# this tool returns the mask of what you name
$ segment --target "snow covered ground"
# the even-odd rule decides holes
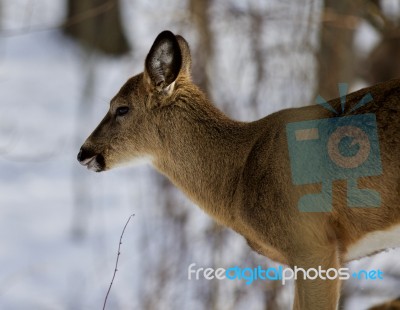
[[[106,175],[89,173],[77,163],[76,158],[80,145],[107,109],[108,101],[133,71],[131,57],[126,57],[120,61],[108,60],[100,61],[96,70],[97,87],[95,93],[96,106],[84,121],[81,132],[76,131],[78,106],[82,99],[82,89],[86,78],[81,66],[85,66],[81,51],[56,31],[44,31],[31,34],[1,38],[0,81],[1,102],[0,107],[0,260],[0,309],[100,309],[112,275],[120,233],[129,215],[136,212],[137,217],[132,220],[126,231],[120,259],[120,269],[109,301],[111,308],[132,309],[135,305],[134,287],[138,285],[133,270],[137,269],[139,254],[135,245],[137,233],[143,224],[144,197],[139,193],[144,192],[146,168],[139,168],[133,174],[131,170],[113,171]],[[36,24],[52,25],[61,21],[63,5],[61,1],[47,1],[39,3],[34,7],[29,20],[21,15],[31,5],[26,1],[8,1],[3,4],[6,18],[2,29],[14,29]],[[73,182],[75,178],[87,180],[87,185],[81,189],[89,191],[93,199],[91,209],[77,213],[74,201],[76,189]],[[85,237],[79,239],[74,233],[77,218],[84,222]]]

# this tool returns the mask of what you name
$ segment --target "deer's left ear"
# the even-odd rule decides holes
[[[177,77],[182,67],[182,55],[178,41],[175,35],[169,31],[163,31],[156,38],[146,58],[145,65],[145,72],[153,89],[155,88],[157,91],[169,94],[173,91],[173,84]]]

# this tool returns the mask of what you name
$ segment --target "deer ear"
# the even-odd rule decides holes
[[[191,65],[192,63],[190,50],[189,46],[187,42],[182,36],[176,34],[176,38],[179,44],[182,57],[182,65],[181,72],[183,71],[190,79],[191,73]]]
[[[173,33],[169,31],[163,31],[156,38],[146,58],[145,65],[145,71],[148,76],[153,87],[154,87],[159,91],[170,92],[173,81],[174,82],[178,75],[182,66],[182,56],[179,44],[177,39]]]

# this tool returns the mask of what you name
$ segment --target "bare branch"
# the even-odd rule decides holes
[[[119,243],[118,250],[115,267],[111,282],[110,283],[107,293],[105,297],[103,308],[103,310],[105,310],[108,297],[112,287],[114,279],[115,279],[116,273],[118,271],[117,267],[118,268],[119,257],[121,252],[120,251],[123,236],[126,228],[130,220],[136,214],[131,214],[128,219],[123,229],[121,234]]]

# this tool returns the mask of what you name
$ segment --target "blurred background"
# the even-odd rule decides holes
[[[197,0],[0,0],[0,297],[0,309],[101,309],[114,269],[121,232],[129,216],[134,213],[123,237],[118,269],[107,304],[109,309],[290,309],[293,299],[293,283],[283,286],[277,282],[257,281],[247,287],[243,281],[188,280],[187,269],[192,262],[199,267],[277,267],[275,263],[251,251],[242,237],[217,225],[198,208],[194,206],[164,178],[149,167],[125,168],[99,174],[91,173],[78,164],[76,156],[80,146],[108,109],[109,101],[129,77],[142,71],[145,57],[158,33],[167,29],[184,36],[191,46],[194,79],[222,111],[236,119],[250,121],[283,108],[313,104],[318,93],[326,99],[338,97],[337,82],[349,83],[351,91],[400,76],[400,1],[396,0],[263,0],[229,0],[225,1]],[[380,269],[384,271],[384,281],[348,281],[344,283],[341,304],[342,309],[364,309],[400,295],[400,251],[392,250],[349,264],[351,269]]]

